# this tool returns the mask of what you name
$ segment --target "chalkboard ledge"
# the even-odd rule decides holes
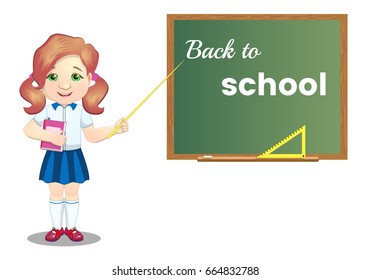
[[[304,158],[257,158],[257,156],[199,156],[197,159],[198,162],[317,162],[319,161],[319,157],[308,156]]]

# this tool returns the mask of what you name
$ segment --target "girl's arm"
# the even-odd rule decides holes
[[[116,126],[120,125],[122,123],[121,127],[116,133],[116,134],[120,134],[128,131],[128,125],[127,121],[123,121],[123,119],[119,119],[114,126],[110,126],[98,128],[96,128],[92,125],[83,129],[84,134],[87,141],[94,143],[99,142],[107,138],[108,135],[114,130]]]
[[[26,136],[27,136],[32,139],[43,141],[51,142],[55,145],[62,146],[65,144],[67,138],[63,134],[62,136],[63,132],[64,131],[60,130],[54,133],[51,133],[45,130],[40,126],[36,123],[34,119],[31,119],[31,121],[27,123],[23,130]]]

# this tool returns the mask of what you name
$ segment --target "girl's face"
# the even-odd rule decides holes
[[[65,106],[81,99],[85,96],[88,90],[92,77],[91,73],[87,73],[86,68],[78,55],[68,55],[58,60],[52,69],[48,72],[44,87],[41,89],[44,95],[49,99]]]

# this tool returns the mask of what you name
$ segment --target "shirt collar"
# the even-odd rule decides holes
[[[55,110],[60,106],[64,107],[62,106],[62,105],[56,102],[52,104],[53,109]],[[73,111],[76,107],[77,105],[76,103],[72,103],[65,106],[65,107],[70,106],[72,109]]]

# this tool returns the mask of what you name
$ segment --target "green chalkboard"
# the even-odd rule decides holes
[[[193,159],[205,155],[221,156],[226,155],[257,156],[302,126],[306,125],[306,154],[325,159],[347,159],[347,15],[168,15],[168,73],[184,59],[183,65],[168,80],[168,159]],[[296,153],[300,151],[302,142],[294,139],[279,148],[279,153]]]

